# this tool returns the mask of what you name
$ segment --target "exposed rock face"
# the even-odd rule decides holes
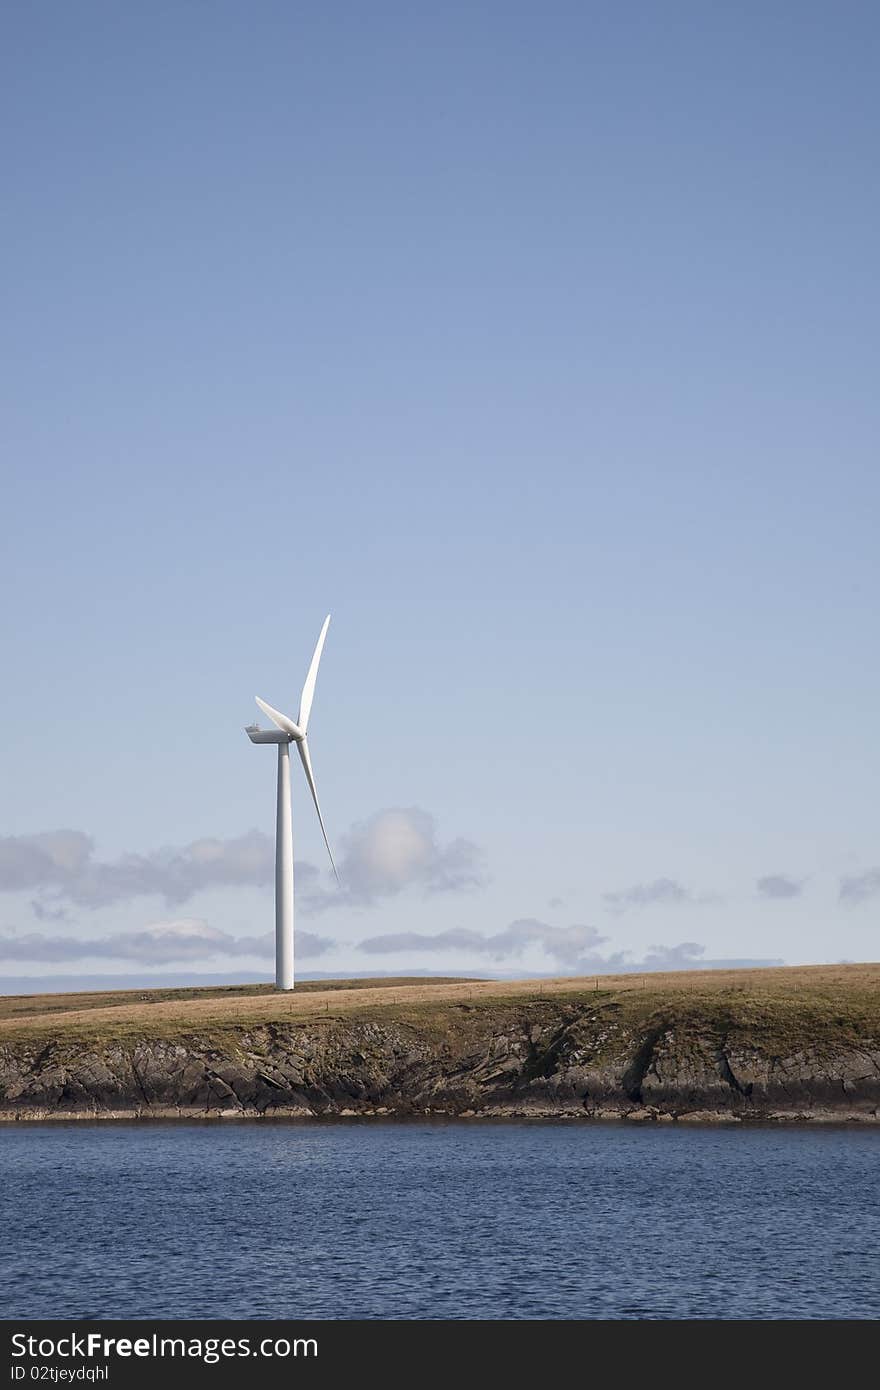
[[[567,1116],[604,1119],[837,1120],[877,1121],[880,1116],[880,1034],[852,1027],[847,1019],[811,1039],[808,1018],[781,1029],[775,1019],[695,1010],[656,1010],[646,1018],[633,1018],[615,1004],[531,1000],[488,1007],[455,1006],[415,1021],[387,1013],[375,1020],[354,1016],[218,1030],[208,1035],[142,1036],[112,1041],[7,1037],[0,1042],[0,1119],[229,1116],[236,1117],[445,1114],[455,1116],[490,1115]]]

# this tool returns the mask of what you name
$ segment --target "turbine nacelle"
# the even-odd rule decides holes
[[[287,745],[293,741],[290,735],[278,729],[263,729],[257,724],[246,727],[245,731],[252,743],[258,744]]]

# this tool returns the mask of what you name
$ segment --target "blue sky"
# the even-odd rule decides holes
[[[665,959],[657,950],[694,942],[706,959],[877,959],[879,914],[878,741],[878,191],[880,16],[873,3],[457,4],[158,3],[141,7],[86,2],[20,7],[4,15],[1,95],[5,169],[2,580],[4,677],[0,687],[0,971],[7,975],[265,968],[273,899],[260,837],[273,834],[273,751],[248,745],[254,693],[293,710],[322,616],[333,612],[310,738],[328,829],[350,877],[331,902],[318,831],[297,783],[294,808],[302,929],[315,938],[304,969],[550,970]]]

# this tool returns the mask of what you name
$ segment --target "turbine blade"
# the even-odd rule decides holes
[[[255,697],[257,705],[278,728],[295,739],[301,737],[301,731],[298,727],[290,718],[266,703],[259,697]]]
[[[297,746],[315,806],[325,843],[336,880],[340,883],[339,875],[335,864],[321,813],[307,742],[303,739]]]
[[[329,613],[325,620],[320,633],[302,692],[298,722],[304,733],[306,732],[315,690],[318,669],[330,620]]]

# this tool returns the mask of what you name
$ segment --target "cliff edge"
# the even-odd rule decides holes
[[[568,1117],[641,1121],[877,1121],[880,1117],[880,966],[860,965],[516,982],[351,981],[314,985],[284,996],[259,986],[237,990],[144,991],[110,995],[32,996],[0,999],[0,1119],[237,1118],[434,1115]]]

